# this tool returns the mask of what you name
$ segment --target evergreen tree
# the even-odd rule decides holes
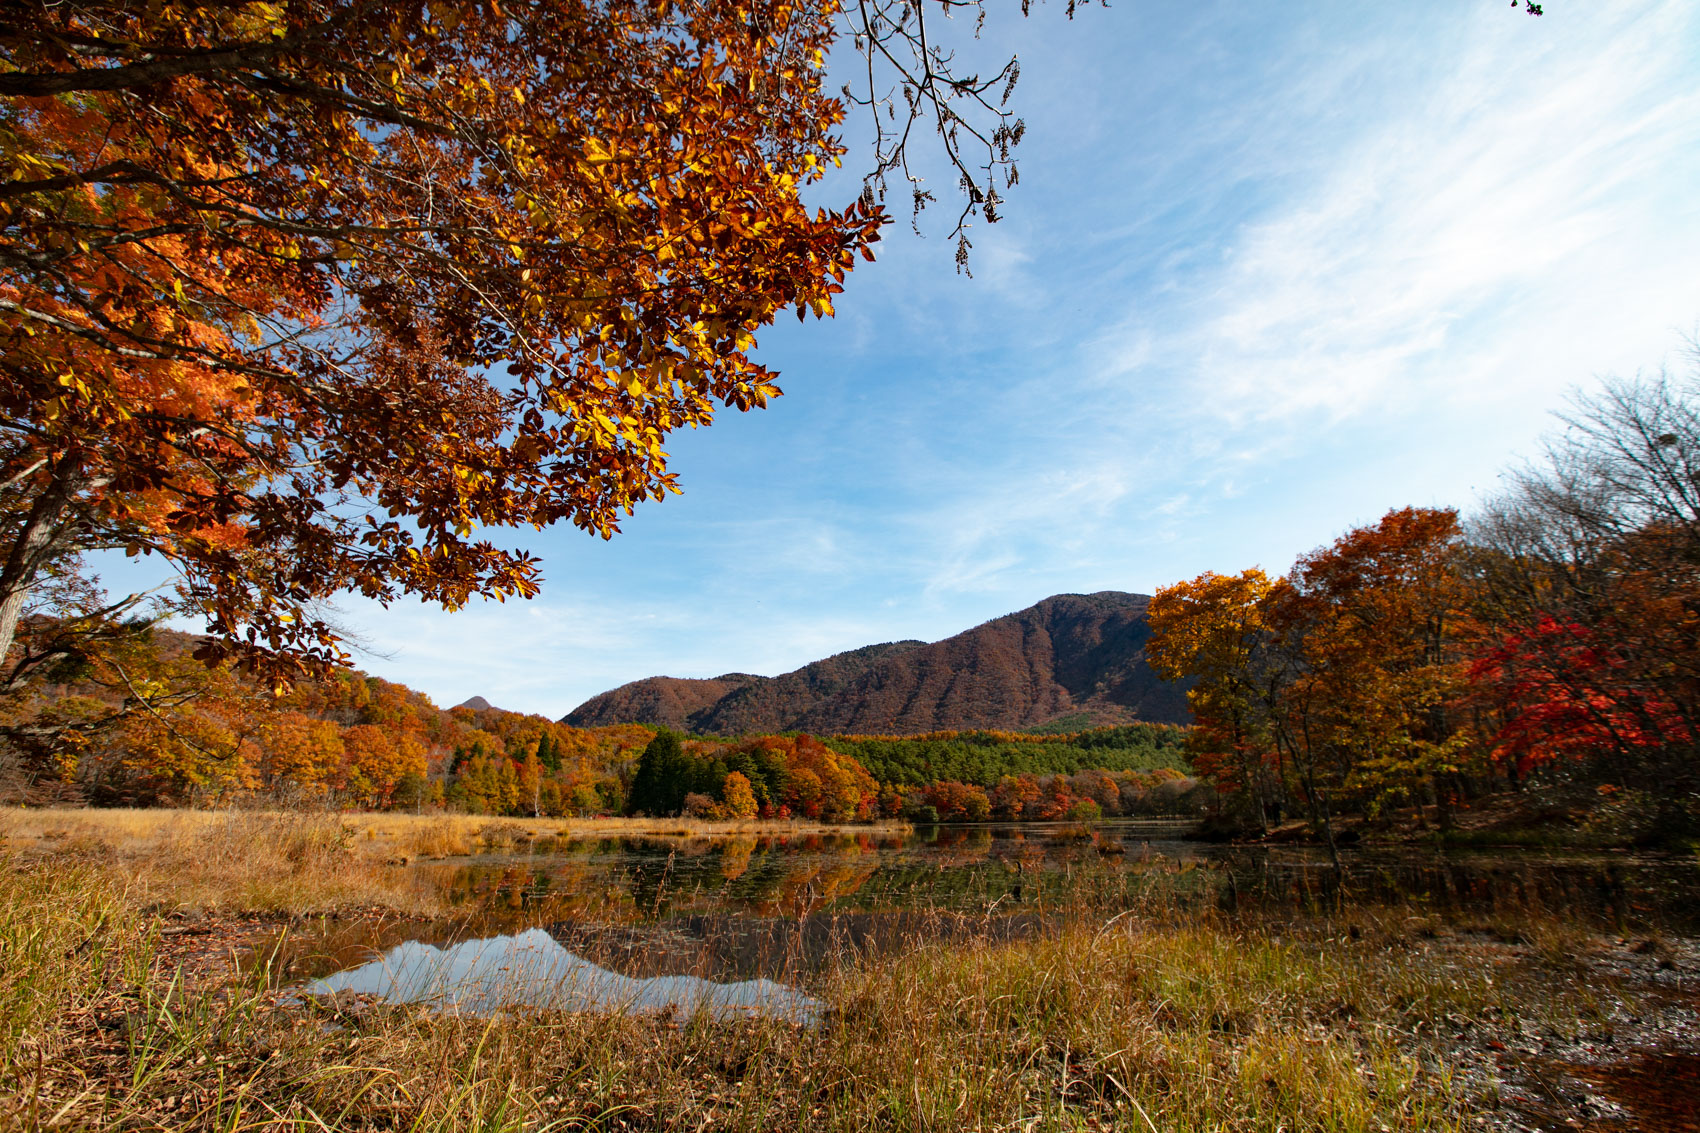
[[[550,733],[546,731],[539,738],[536,755],[539,763],[552,774],[559,770],[561,761],[561,750]]]
[[[684,797],[693,787],[693,761],[684,753],[677,734],[663,728],[649,743],[640,757],[626,804],[626,814],[645,813],[658,816],[676,814],[682,808]]]

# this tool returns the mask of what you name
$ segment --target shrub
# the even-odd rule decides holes
[[[717,801],[709,795],[695,792],[685,794],[681,810],[685,817],[716,819],[725,817],[725,812]]]
[[[1089,799],[1079,799],[1070,806],[1063,816],[1068,820],[1078,822],[1091,822],[1098,821],[1102,816],[1102,810],[1098,803]]]

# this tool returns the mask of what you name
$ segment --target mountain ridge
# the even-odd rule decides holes
[[[1190,723],[1183,684],[1160,680],[1144,661],[1149,596],[1102,590],[1092,594],[1059,594],[933,643],[908,640],[870,645],[838,653],[772,678],[739,672],[706,679],[653,676],[590,697],[562,719],[578,728],[617,723],[656,724],[701,734],[803,731],[824,734],[909,734],[978,728],[1017,730],[1080,717],[1093,725],[1141,722]]]

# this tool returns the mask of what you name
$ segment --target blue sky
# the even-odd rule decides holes
[[[1494,0],[1423,3],[1123,3],[1066,20],[1056,4],[1024,21],[995,4],[980,51],[1020,53],[1021,179],[998,226],[975,228],[974,279],[955,274],[942,207],[925,240],[894,224],[876,262],[853,273],[833,321],[785,321],[762,336],[759,356],[780,370],[786,395],[761,413],[734,414],[668,445],[686,493],[643,508],[609,544],[566,528],[517,540],[543,557],[547,580],[539,599],[446,613],[409,600],[386,609],[348,600],[343,616],[376,651],[356,662],[450,704],[479,693],[502,707],[561,715],[592,694],[640,676],[781,672],[841,649],[899,638],[938,639],[1061,591],[1150,590],[1205,570],[1286,569],[1296,555],[1403,504],[1471,506],[1515,459],[1532,455],[1565,391],[1605,374],[1683,365],[1684,336],[1700,326],[1700,4],[1549,2],[1538,20]],[[822,199],[843,203],[856,191],[850,178],[824,186]],[[866,155],[852,127],[847,171]]]

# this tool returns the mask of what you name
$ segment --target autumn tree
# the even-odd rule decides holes
[[[344,746],[340,730],[334,722],[314,719],[298,712],[284,712],[264,730],[261,737],[262,759],[261,771],[267,786],[275,790],[292,786],[298,788],[316,788],[327,784],[339,773],[343,763]]]
[[[790,779],[787,802],[795,797],[802,806],[792,805],[809,816],[837,822],[868,819],[878,805],[878,784],[854,758],[835,751],[812,736],[801,735],[792,740],[787,754],[787,767]]]
[[[1089,800],[1097,804],[1102,814],[1117,815],[1121,809],[1121,792],[1118,784],[1110,775],[1101,770],[1088,770],[1077,773],[1070,777],[1070,790],[1078,797]]]
[[[521,801],[519,775],[513,763],[500,753],[488,754],[480,748],[459,769],[447,794],[450,801],[473,813],[502,814],[516,813]]]
[[[1665,376],[1607,381],[1595,395],[1577,395],[1542,460],[1513,474],[1509,486],[1471,526],[1474,570],[1487,634],[1472,679],[1496,720],[1495,751],[1514,777],[1551,764],[1589,766],[1606,781],[1651,790],[1666,818],[1688,825],[1700,820],[1700,778],[1695,755],[1700,723],[1700,372],[1682,379]]]
[[[1373,811],[1398,801],[1437,801],[1444,812],[1474,738],[1457,718],[1473,641],[1471,584],[1461,568],[1463,541],[1457,513],[1449,509],[1404,508],[1302,557],[1285,579],[1272,582],[1255,569],[1236,576],[1205,575],[1162,591],[1152,602],[1152,663],[1164,675],[1197,679],[1189,698],[1200,717],[1194,741],[1201,770],[1223,791],[1249,799],[1256,820],[1266,822],[1271,805],[1295,798],[1333,843],[1333,819],[1342,809]]]
[[[536,748],[532,748],[528,752],[524,762],[518,765],[519,794],[522,804],[530,813],[532,817],[540,817],[543,812],[544,788],[548,773],[539,758]]]
[[[110,804],[180,802],[250,785],[261,760],[255,741],[274,710],[269,692],[221,668],[208,669],[190,657],[185,636],[155,629],[143,618],[119,618],[66,602],[54,616],[39,613],[21,625],[5,676],[0,676],[0,767],[17,776],[20,800],[50,801],[57,788],[76,783],[87,799]],[[38,589],[37,598],[52,596],[57,586]],[[78,584],[70,593],[86,593],[90,588]]]
[[[1286,671],[1283,660],[1274,654],[1269,621],[1271,598],[1281,583],[1254,567],[1235,575],[1205,574],[1158,590],[1146,613],[1153,633],[1146,647],[1146,659],[1157,674],[1171,680],[1189,680],[1188,701],[1196,722],[1187,742],[1196,768],[1245,802],[1256,825],[1262,829],[1279,814],[1282,790],[1278,748],[1271,727],[1271,713]]]
[[[803,767],[792,770],[782,804],[791,812],[810,818],[821,819],[824,793],[821,777],[813,768]]]
[[[1029,775],[1016,776],[1006,775],[999,780],[989,797],[993,813],[999,817],[1014,821],[1023,818],[1028,808],[1036,805],[1040,797],[1040,790],[1037,780]]]
[[[219,800],[231,791],[256,785],[256,776],[241,738],[215,715],[200,711],[187,702],[165,711],[128,714],[111,740],[122,753],[122,764],[139,793],[139,801],[182,803]]]
[[[940,820],[975,822],[985,821],[991,815],[992,805],[987,793],[977,786],[953,781],[939,781],[928,785],[920,794],[921,804],[932,807]]]
[[[423,746],[411,736],[370,724],[362,724],[342,730],[345,757],[343,781],[345,789],[357,800],[368,806],[387,806],[398,782],[410,774],[422,776],[427,771]]]
[[[345,588],[385,600],[409,592],[457,607],[473,595],[529,595],[537,563],[476,536],[478,527],[566,521],[607,536],[638,500],[677,489],[661,445],[674,428],[709,423],[717,405],[754,408],[779,391],[750,353],[756,331],[786,308],[825,314],[855,257],[876,240],[887,173],[903,173],[918,211],[930,199],[911,167],[912,139],[932,135],[964,201],[953,236],[975,215],[994,222],[1023,128],[1006,106],[1019,71],[1012,58],[990,75],[963,74],[925,6],[888,0],[843,7],[811,0],[550,2],[520,5],[372,5],[340,0],[210,6],[181,0],[24,0],[0,24],[0,326],[7,419],[0,449],[9,537],[0,565],[0,658],[6,654],[26,595],[49,562],[79,546],[162,554],[179,570],[185,604],[209,620],[208,654],[268,665],[340,656],[316,602]],[[870,108],[877,130],[868,192],[839,211],[804,209],[798,193],[844,153],[834,134],[849,99]],[[826,53],[842,30],[866,57],[865,84],[831,96],[822,87]],[[978,3],[945,0],[938,15],[984,14]]]
[[[1458,728],[1452,712],[1466,677],[1471,593],[1459,566],[1463,543],[1457,513],[1451,509],[1405,508],[1391,511],[1376,525],[1353,530],[1332,545],[1302,557],[1290,576],[1294,591],[1276,615],[1278,632],[1289,647],[1301,650],[1306,667],[1288,698],[1308,705],[1304,724],[1289,723],[1286,734],[1291,749],[1302,757],[1309,790],[1325,791],[1324,781],[1365,796],[1372,805],[1424,796],[1439,802],[1443,819],[1470,735]]]
[[[732,771],[726,777],[722,786],[721,796],[723,805],[728,816],[739,819],[747,819],[755,817],[758,807],[749,779],[740,772]]]
[[[820,85],[835,7],[778,1],[681,7],[638,0],[412,8],[324,0],[278,5],[96,2],[17,5],[0,30],[5,129],[0,139],[0,465],[10,537],[0,552],[0,654],[9,647],[25,599],[46,565],[68,550],[117,547],[165,556],[212,633],[205,653],[265,664],[337,658],[334,636],[315,604],[348,588],[382,600],[411,592],[456,608],[475,594],[530,595],[537,562],[481,537],[479,528],[567,521],[606,537],[638,500],[677,489],[662,443],[676,427],[709,423],[717,405],[754,409],[779,391],[750,353],[756,332],[786,308],[826,315],[846,270],[877,236],[879,209],[860,200],[839,211],[805,209],[798,194],[843,152],[833,135],[844,110]]]

